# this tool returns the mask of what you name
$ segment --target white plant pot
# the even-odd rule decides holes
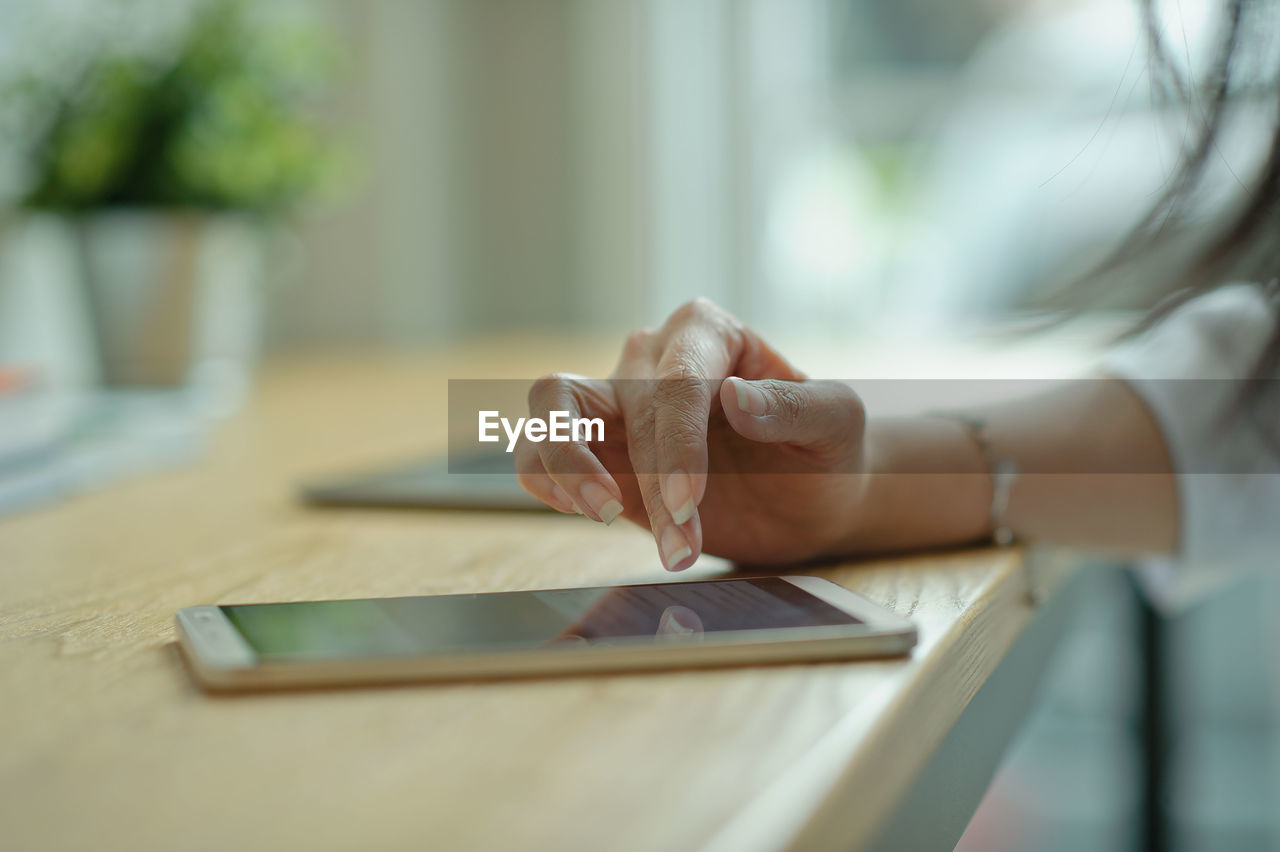
[[[231,214],[122,209],[97,212],[73,220],[86,300],[95,330],[102,384],[111,387],[189,388],[200,395],[203,403],[222,414],[239,406],[245,397],[258,354],[262,320],[265,243],[263,229],[247,217]]]

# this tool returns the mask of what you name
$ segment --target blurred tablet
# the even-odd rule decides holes
[[[315,505],[378,507],[404,507],[509,510],[551,510],[527,494],[518,484],[514,470],[513,456],[504,452],[494,452],[454,460],[452,473],[446,455],[408,462],[333,479],[302,483],[299,494],[306,501]]]

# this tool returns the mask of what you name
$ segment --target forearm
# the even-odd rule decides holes
[[[1127,553],[1170,553],[1176,548],[1178,507],[1175,481],[1159,430],[1140,400],[1121,381],[1085,380],[1064,384],[1037,396],[972,412],[983,421],[992,452],[1015,462],[1022,473],[1013,484],[1003,522],[1020,538]],[[867,472],[858,523],[852,528],[845,549],[862,553],[964,544],[983,540],[991,534],[992,483],[987,460],[964,424],[943,416],[871,421],[867,437]]]

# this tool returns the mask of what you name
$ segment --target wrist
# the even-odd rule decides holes
[[[844,553],[866,553],[973,543],[990,535],[991,478],[986,461],[968,434],[963,423],[945,418],[918,417],[876,420],[869,423],[864,441],[863,473],[858,476],[854,512],[840,544]]]

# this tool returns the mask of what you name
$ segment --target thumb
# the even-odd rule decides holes
[[[764,443],[786,443],[814,449],[850,449],[861,441],[865,425],[865,411],[862,401],[847,384],[834,381],[785,381],[773,379],[751,381],[731,376],[721,385],[721,401],[727,418],[734,431],[751,440]]]

